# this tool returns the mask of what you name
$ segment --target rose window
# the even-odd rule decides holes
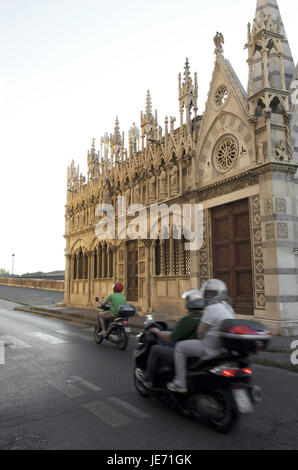
[[[230,170],[235,164],[237,160],[239,152],[239,147],[236,138],[230,135],[228,135],[221,138],[217,144],[214,151],[213,155],[213,159],[214,165],[217,171],[224,173]]]
[[[216,106],[220,107],[225,105],[226,102],[228,97],[228,91],[226,87],[224,86],[220,86],[222,87],[219,87],[215,95],[215,102]]]

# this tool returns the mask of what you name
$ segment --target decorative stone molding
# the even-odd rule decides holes
[[[282,198],[276,198],[275,201],[275,211],[276,213],[285,214],[287,213],[287,208],[286,199]]]
[[[277,238],[285,240],[289,238],[288,226],[287,223],[277,223],[276,229],[277,233]]]
[[[199,267],[200,283],[201,285],[209,279],[212,278],[212,251],[211,249],[212,239],[211,220],[210,211],[205,208],[203,216],[203,244],[199,256],[199,263],[200,263]]]
[[[273,203],[271,199],[267,199],[264,204],[264,209],[266,214],[272,214],[273,212]]]
[[[253,284],[254,302],[256,310],[262,310],[266,308],[265,286],[264,269],[264,264],[262,240],[261,221],[261,213],[260,211],[261,207],[259,194],[258,196],[254,196],[249,199],[250,224],[251,236],[252,269],[253,273]]]
[[[144,275],[145,273],[145,266],[146,268],[145,262],[141,262],[139,265],[140,273],[140,275]]]
[[[282,162],[289,162],[291,161],[291,157],[288,154],[287,144],[283,141],[280,141],[277,145],[276,143],[275,152],[275,157],[277,161]]]
[[[265,228],[266,236],[266,240],[269,241],[274,240],[275,238],[275,227],[274,223],[269,223],[271,224],[266,224]]]
[[[229,93],[227,88],[226,85],[222,85],[217,88],[217,89],[214,96],[214,100],[215,104],[218,109],[222,109],[227,104],[229,97]]]
[[[142,246],[139,248],[139,255],[140,259],[144,259],[145,257],[145,248],[146,247]]]

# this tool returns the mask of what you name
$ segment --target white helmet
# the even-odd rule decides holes
[[[211,279],[207,281],[206,281],[201,288],[201,292],[202,292],[204,297],[207,301],[208,305],[210,305],[218,303],[224,301],[226,301],[228,297],[228,290],[226,285],[223,281],[216,279]],[[208,292],[212,292],[213,293],[212,297],[208,297]]]

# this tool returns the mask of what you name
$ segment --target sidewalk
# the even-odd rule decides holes
[[[36,305],[20,304],[17,300],[4,299],[19,304],[14,310],[58,319],[75,324],[88,327],[93,327],[96,321],[99,309],[89,309],[69,308],[51,304],[49,305]],[[298,336],[294,337],[288,337],[274,336],[267,351],[259,353],[253,357],[253,362],[257,364],[284,369],[294,372],[298,372],[298,365],[291,365],[291,356],[294,350],[297,349],[297,360],[298,358]],[[135,335],[142,331],[145,318],[137,315],[129,319],[129,324],[132,329],[132,334]],[[174,328],[177,322],[172,320],[167,320],[167,314],[160,315],[152,313],[155,321],[166,321],[170,329]],[[297,340],[297,347],[292,350],[292,343]]]

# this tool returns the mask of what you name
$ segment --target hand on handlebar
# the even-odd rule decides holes
[[[148,332],[155,334],[157,337],[160,330],[157,328],[153,328]]]

